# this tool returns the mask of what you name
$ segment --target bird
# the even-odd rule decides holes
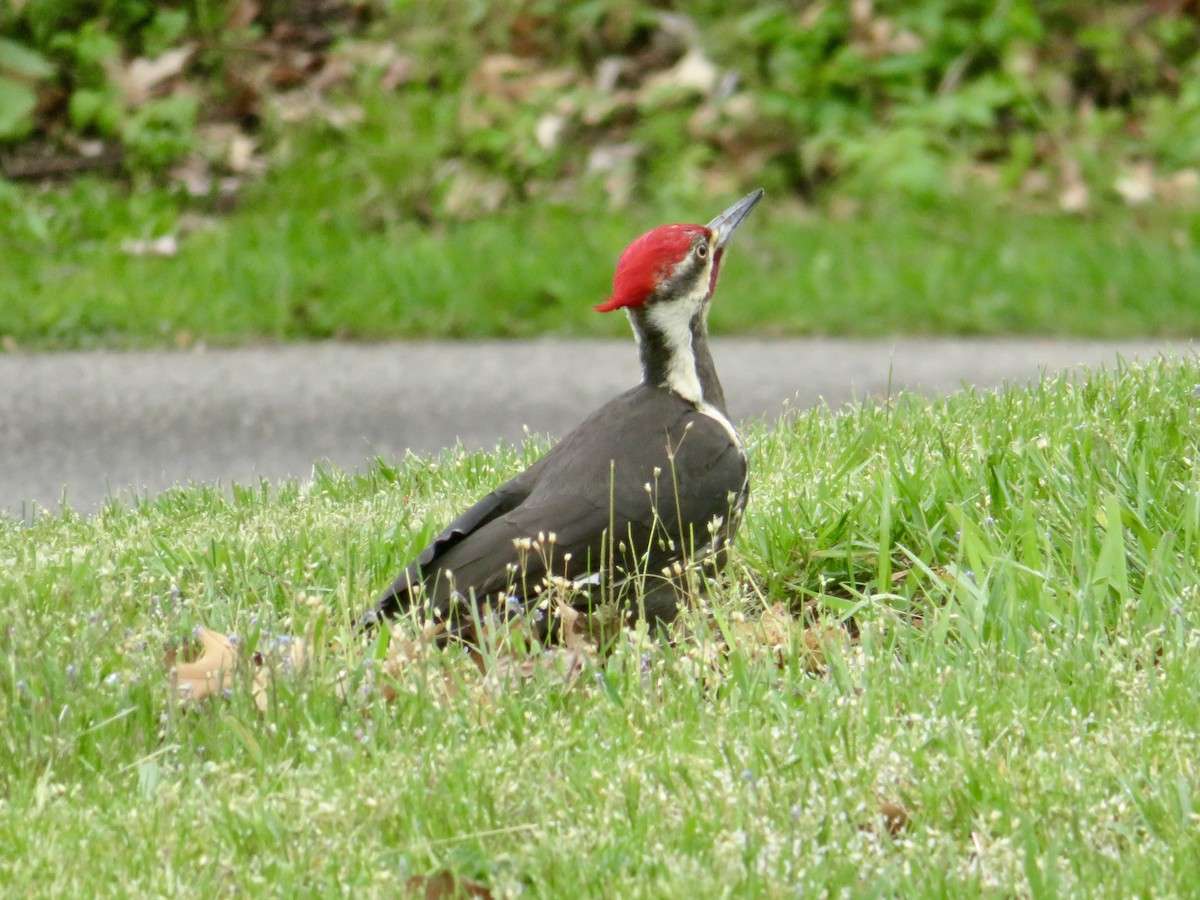
[[[618,258],[610,297],[593,308],[602,313],[624,310],[633,328],[642,368],[642,382],[601,406],[526,469],[492,491],[447,525],[405,568],[358,623],[364,629],[405,614],[436,625],[444,636],[463,636],[482,615],[530,616],[545,638],[560,601],[584,610],[610,603],[630,622],[643,618],[653,625],[669,625],[686,599],[690,575],[701,565],[714,572],[724,567],[748,497],[749,482],[746,450],[731,420],[708,343],[708,316],[729,239],[764,194],[757,188],[706,224],[670,224],[657,227],[634,239]]]

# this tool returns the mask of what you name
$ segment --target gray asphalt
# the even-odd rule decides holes
[[[170,352],[0,353],[0,511],[28,519],[39,507],[57,510],[61,501],[82,512],[93,511],[110,494],[126,500],[185,482],[241,483],[310,475],[314,463],[326,461],[350,470],[362,470],[373,457],[433,452],[459,441],[474,449],[521,441],[526,431],[561,436],[600,403],[639,380],[634,342],[538,340],[496,343],[319,344]],[[717,338],[713,350],[735,421],[780,414],[786,406],[831,405],[908,389],[943,394],[968,384],[985,387],[1036,380],[1043,371],[1114,365],[1118,358],[1146,359],[1164,352],[1192,353],[1191,345],[1144,341],[1103,343],[1032,340],[765,340]]]

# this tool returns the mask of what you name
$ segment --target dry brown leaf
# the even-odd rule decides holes
[[[256,653],[254,662],[260,668],[254,679],[252,690],[254,701],[260,712],[266,712],[269,701],[269,689],[277,672],[295,673],[303,671],[308,666],[310,640],[289,640],[283,653],[262,652]]]
[[[585,640],[585,620],[579,611],[560,600],[557,604],[553,615],[558,620],[557,639],[560,644],[530,655],[520,650],[514,650],[514,646],[529,646],[526,642],[515,641],[514,637],[522,633],[522,623],[519,619],[505,622],[484,635],[477,635],[477,639],[492,649],[494,662],[490,665],[483,656],[475,653],[475,660],[485,677],[485,686],[492,691],[514,689],[540,672],[546,675],[550,683],[561,685],[564,690],[571,690],[594,655],[594,649]]]
[[[123,253],[134,256],[174,257],[178,252],[178,241],[175,235],[164,235],[157,238],[147,239],[127,239],[122,241],[120,248]]]
[[[403,54],[396,57],[391,63],[380,79],[379,86],[385,92],[393,91],[397,88],[415,81],[418,70],[417,62],[411,55]]]
[[[1059,196],[1059,204],[1061,211],[1069,213],[1080,213],[1086,210],[1089,204],[1090,196],[1086,183],[1081,182],[1075,182],[1067,186]]]
[[[233,31],[239,31],[249,27],[257,17],[261,9],[256,0],[237,0],[229,11],[228,18],[229,28]]]
[[[636,182],[637,169],[636,164],[642,148],[636,143],[628,142],[620,144],[601,144],[592,149],[587,158],[585,171],[588,175],[599,178],[603,185],[611,206],[615,208],[624,207],[631,196]]]
[[[1074,160],[1064,160],[1061,166],[1062,170],[1061,174],[1063,189],[1059,197],[1059,207],[1063,212],[1072,213],[1082,213],[1088,208],[1090,201],[1090,191],[1082,176],[1080,166]]]
[[[539,118],[534,128],[535,140],[543,150],[551,150],[557,147],[567,123],[566,116],[554,113],[546,113]]]
[[[886,831],[894,837],[898,835],[910,825],[910,813],[900,802],[881,800],[878,805],[878,814]]]
[[[235,670],[243,662],[232,638],[201,625],[197,630],[196,638],[202,648],[199,657],[191,662],[177,662],[178,650],[168,649],[165,660],[171,682],[181,699],[197,702],[219,691],[225,691],[232,688]],[[275,648],[257,652],[249,663],[258,669],[252,685],[253,698],[260,711],[266,711],[270,685],[279,671],[298,672],[306,668],[309,657],[310,640],[289,639],[276,644]]]
[[[672,89],[690,90],[705,96],[711,95],[716,89],[719,79],[719,68],[699,50],[694,48],[686,53],[671,69],[651,75],[645,82],[645,88],[649,90]]]
[[[560,91],[583,78],[578,73],[567,68],[551,69],[542,68],[534,61],[507,54],[493,54],[483,59],[470,77],[469,84],[472,93],[478,96],[514,103],[526,103],[537,93]]]
[[[442,204],[443,212],[454,219],[467,220],[497,212],[509,198],[511,193],[509,184],[502,179],[491,176],[481,169],[465,166],[456,160],[443,166],[439,174],[446,186]]]
[[[439,638],[446,632],[446,623],[427,623],[416,639],[411,639],[397,632],[392,636],[387,657],[379,671],[383,678],[379,686],[380,693],[385,701],[390,702],[400,695],[400,683],[406,678],[419,671],[431,686],[436,686],[448,696],[453,698],[458,692],[458,688],[448,672],[431,683],[427,680],[431,667],[423,661],[431,651],[436,651]]]
[[[349,103],[336,105],[316,91],[304,87],[290,92],[275,95],[271,100],[280,119],[285,122],[299,122],[319,120],[338,130],[342,130],[365,121],[365,112],[359,104]]]
[[[201,654],[195,661],[179,663],[174,661],[175,651],[168,652],[167,663],[171,681],[176,690],[184,699],[199,701],[211,694],[231,685],[237,654],[229,637],[202,626],[198,629],[197,636],[202,648]]]
[[[213,187],[213,180],[212,169],[207,159],[197,153],[191,153],[181,162],[172,167],[169,174],[173,181],[182,186],[189,195],[195,197],[202,197],[210,194]]]
[[[1114,182],[1114,189],[1127,205],[1133,206],[1143,205],[1153,199],[1156,193],[1156,179],[1152,167],[1147,163],[1140,163],[1131,167],[1120,175]]]
[[[924,47],[924,42],[913,32],[898,28],[894,21],[875,13],[873,0],[854,0],[851,5],[852,35],[851,46],[867,58],[878,58],[890,55],[903,55],[918,52]]]
[[[498,657],[488,675],[487,684],[492,691],[514,689],[540,672],[545,673],[550,683],[560,685],[565,692],[571,690],[587,667],[591,657],[585,650],[560,648],[555,647],[523,659],[509,655]]]
[[[144,104],[162,83],[181,74],[185,68],[195,49],[194,45],[186,44],[166,51],[156,58],[137,58],[124,67],[115,63],[109,66],[108,74],[121,92],[125,105],[130,108],[136,108]]]
[[[1200,201],[1200,173],[1195,169],[1182,169],[1160,180],[1157,186],[1159,195],[1168,202],[1184,205],[1193,205]]]
[[[584,617],[571,607],[561,604],[555,614],[560,620],[558,635],[561,645],[531,653],[524,651],[533,638],[522,630],[526,623],[518,619],[479,625],[457,635],[462,639],[489,649],[487,655],[472,647],[464,657],[474,665],[469,671],[447,667],[447,660],[438,646],[447,631],[445,623],[429,623],[415,639],[397,633],[393,635],[387,659],[380,668],[379,693],[389,703],[414,684],[444,698],[458,697],[465,683],[470,697],[485,706],[495,694],[517,688],[541,672],[550,682],[570,691],[595,657],[595,649],[586,639]]]
[[[579,610],[565,603],[559,602],[556,611],[560,624],[559,628],[561,641],[564,647],[569,650],[584,650],[585,631],[583,617]]]
[[[1031,169],[1022,175],[1018,189],[1021,194],[1031,197],[1041,197],[1048,194],[1052,188],[1050,177],[1046,172],[1040,169]]]
[[[465,878],[447,870],[442,870],[430,875],[419,875],[411,877],[405,884],[406,897],[421,897],[427,900],[442,900],[442,898],[460,898],[464,897],[483,898],[493,898],[492,890],[483,885]]]
[[[247,173],[258,174],[265,168],[260,157],[255,156],[258,146],[258,141],[243,132],[239,131],[230,140],[227,160],[230,170],[236,173],[243,174]]]
[[[840,641],[840,632],[836,628],[817,625],[806,625],[791,615],[786,604],[780,602],[763,611],[758,620],[733,621],[731,631],[734,645],[753,655],[768,654],[778,666],[784,667],[790,658],[799,657],[808,672],[822,672],[825,668],[825,656],[828,645]]]

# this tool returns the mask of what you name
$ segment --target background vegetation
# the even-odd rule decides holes
[[[134,505],[0,522],[0,884],[43,895],[395,894],[447,886],[420,878],[442,871],[479,896],[689,896],[812,893],[1117,897],[1191,893],[1197,880],[1200,491],[1196,361],[1168,359],[1023,388],[813,410],[747,435],[756,488],[728,576],[665,643],[631,630],[567,678],[538,649],[486,646],[484,673],[464,654],[352,640],[348,624],[438,524],[536,454],[541,446],[379,463],[364,476],[322,471],[303,484],[180,488]],[[622,327],[587,313],[625,240],[666,217],[704,220],[751,186],[771,192],[729,259],[742,294],[722,296],[716,326],[775,332],[1050,332],[1099,335],[1196,334],[1200,241],[1196,204],[1200,101],[1195,2],[637,3],[448,2],[25,0],[0,7],[0,347],[187,344],[200,340],[578,332]],[[163,655],[202,623],[236,635],[239,662],[207,703],[180,703]],[[311,639],[307,665],[288,668],[300,635]]]
[[[664,219],[706,219],[745,189],[764,185],[771,199],[749,240],[745,303],[718,312],[718,327],[773,332],[1052,332],[1096,335],[1196,333],[1197,316],[1187,291],[1200,269],[1196,210],[1200,200],[1200,24],[1190,2],[869,2],[587,4],[346,2],[29,2],[0,9],[0,238],[0,331],[10,345],[130,344],[331,336],[441,336],[620,330],[584,312],[604,291],[613,260],[629,236]]]

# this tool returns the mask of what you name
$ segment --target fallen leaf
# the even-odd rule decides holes
[[[365,120],[365,112],[360,105],[352,103],[336,105],[316,91],[302,88],[297,90],[274,96],[272,100],[280,119],[286,122],[300,122],[314,120],[319,120],[338,130],[344,130]]]
[[[507,54],[494,54],[484,58],[471,75],[469,81],[471,92],[478,96],[514,103],[528,102],[536,93],[560,91],[580,79],[579,74],[567,68],[545,69],[537,65],[534,61]]]
[[[108,74],[121,92],[125,105],[130,108],[136,108],[144,104],[162,83],[182,73],[195,50],[194,44],[186,44],[166,51],[156,58],[138,58],[123,67],[118,63],[110,64]]]
[[[181,699],[198,702],[219,691],[226,691],[232,688],[236,669],[240,664],[254,665],[258,670],[253,681],[252,692],[253,698],[260,711],[266,711],[269,689],[277,674],[301,672],[308,664],[310,640],[285,637],[269,641],[267,647],[255,653],[252,661],[240,658],[234,638],[202,626],[195,631],[201,650],[199,657],[189,662],[178,662],[179,650],[174,648],[167,651],[165,660],[171,682]]]
[[[278,674],[295,674],[303,671],[308,666],[310,641],[288,637],[275,640],[267,650],[256,652],[254,662],[259,668],[253,683],[252,693],[254,701],[260,712],[266,712],[269,701],[269,689]]]
[[[1046,195],[1051,189],[1051,180],[1045,171],[1038,169],[1031,169],[1022,175],[1019,186],[1019,192],[1027,196],[1038,197]]]
[[[566,691],[572,688],[595,655],[594,647],[586,640],[585,627],[588,623],[579,611],[559,600],[552,615],[558,624],[551,629],[554,646],[539,650],[533,635],[528,632],[529,621],[519,617],[501,621],[474,634],[472,639],[480,646],[488,648],[490,660],[477,651],[472,655],[480,671],[485,676],[484,687],[493,692],[514,689],[541,672],[553,684],[559,685]],[[535,647],[532,653],[526,648]]]
[[[879,802],[878,811],[885,829],[891,836],[896,836],[910,825],[910,816],[908,810],[898,802],[884,800]]]
[[[198,702],[208,696],[231,685],[237,654],[232,642],[228,636],[200,626],[196,636],[202,647],[201,655],[194,661],[180,663],[174,661],[175,651],[169,651],[167,662],[171,681],[177,692],[185,699]]]
[[[781,669],[791,658],[800,658],[807,672],[818,673],[824,671],[827,646],[840,640],[841,632],[835,628],[812,624],[808,625],[792,616],[785,603],[780,602],[763,611],[759,619],[735,621],[731,624],[732,647],[738,647],[753,656],[767,653]]]
[[[527,631],[528,620],[519,618],[484,621],[456,633],[456,637],[465,642],[466,651],[458,660],[470,666],[462,667],[439,646],[449,631],[444,623],[427,623],[417,637],[408,637],[399,631],[393,632],[387,658],[379,668],[378,690],[384,701],[391,702],[407,690],[429,691],[431,695],[448,699],[459,696],[465,688],[473,702],[486,706],[496,694],[517,689],[539,674],[551,685],[570,691],[596,657],[596,650],[586,634],[585,617],[568,605],[560,604],[556,613],[558,645],[543,649],[536,643],[539,638]]]
[[[1062,181],[1064,186],[1059,198],[1059,206],[1062,211],[1069,213],[1080,213],[1086,210],[1089,204],[1090,196],[1088,186],[1083,180],[1079,164],[1071,160],[1065,160],[1062,165]]]
[[[382,90],[386,92],[392,91],[415,80],[417,72],[417,63],[411,55],[404,54],[396,57],[391,63],[380,79],[379,85]]]
[[[545,150],[551,150],[557,147],[567,121],[565,116],[552,113],[547,113],[540,117],[535,126],[535,138],[539,146]]]
[[[442,900],[442,898],[459,898],[463,897],[492,898],[493,894],[491,890],[482,884],[472,881],[447,870],[442,870],[430,875],[419,875],[411,877],[405,884],[406,897],[421,897],[427,900]]]
[[[610,56],[605,58],[597,65],[593,79],[596,89],[601,92],[607,94],[613,93],[623,81],[628,88],[628,82],[632,80],[630,73],[632,67],[630,61],[623,58]]]
[[[646,79],[645,85],[648,90],[665,89],[676,89],[691,90],[706,96],[715,92],[719,78],[719,68],[699,50],[694,48],[686,53],[671,69],[657,73]]]
[[[229,10],[227,22],[231,31],[238,31],[246,29],[254,22],[261,10],[260,4],[253,0],[236,0]]]
[[[208,196],[212,191],[214,182],[211,165],[208,160],[198,153],[190,153],[186,158],[171,168],[169,172],[171,179],[183,188],[189,196],[196,197]]]
[[[174,235],[164,235],[157,238],[147,239],[127,239],[121,242],[120,248],[123,253],[134,256],[174,257],[178,252],[178,241]]]
[[[510,186],[502,179],[491,176],[481,169],[465,166],[456,160],[443,167],[439,175],[446,186],[442,201],[443,212],[452,218],[460,220],[469,220],[498,211],[510,196]]]
[[[878,58],[890,55],[903,55],[918,52],[924,48],[924,42],[914,33],[904,29],[898,29],[895,22],[883,16],[875,14],[873,0],[854,0],[851,5],[851,18],[852,30],[851,45],[856,51],[869,58]]]
[[[1157,192],[1168,202],[1183,205],[1194,205],[1200,198],[1200,173],[1195,169],[1182,169],[1158,181]]]
[[[446,624],[428,622],[415,640],[397,631],[393,632],[388,650],[388,655],[380,668],[381,680],[378,691],[385,701],[390,702],[400,695],[402,683],[418,674],[427,687],[434,687],[448,697],[456,696],[458,689],[449,672],[440,669],[441,678],[430,680],[429,676],[435,668],[428,659],[430,653],[437,650],[439,640],[447,631]]]
[[[585,170],[588,175],[599,177],[611,204],[615,208],[622,208],[631,197],[637,176],[636,163],[642,148],[634,142],[618,144],[602,144],[592,149],[587,158]]]
[[[561,687],[564,692],[571,690],[589,664],[591,656],[583,650],[554,647],[524,659],[510,655],[498,657],[488,674],[487,685],[493,690],[512,690],[539,673],[544,673],[549,683]]]
[[[1085,211],[1089,204],[1089,192],[1086,184],[1081,181],[1068,185],[1059,196],[1059,204],[1061,211],[1069,213],[1079,213]]]
[[[556,609],[556,614],[559,620],[559,631],[560,639],[564,647],[569,650],[583,650],[585,633],[583,618],[579,610],[565,603],[559,602]]]
[[[1135,166],[1118,177],[1114,183],[1114,188],[1128,206],[1138,206],[1147,203],[1155,197],[1155,179],[1153,171],[1149,164],[1144,163]]]
[[[261,158],[254,156],[259,142],[239,130],[230,140],[227,160],[230,170],[240,174],[258,174],[265,170]]]

